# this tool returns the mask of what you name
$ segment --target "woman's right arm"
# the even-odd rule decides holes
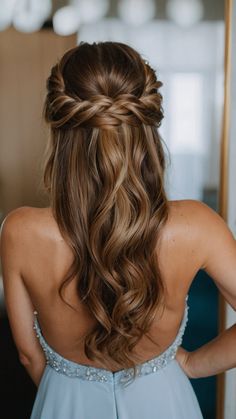
[[[198,226],[198,243],[202,264],[199,268],[206,271],[213,280],[225,299],[236,312],[236,241],[231,231],[223,219],[213,210],[202,202],[194,200],[188,203],[192,208],[192,214]],[[179,348],[176,358],[189,377],[194,378],[205,377],[218,374],[232,368],[236,367],[236,323],[221,333],[214,339],[197,349],[191,352],[187,352],[183,348]],[[202,306],[207,318],[209,308]]]

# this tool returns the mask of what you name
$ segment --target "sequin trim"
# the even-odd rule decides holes
[[[34,323],[33,327],[35,331],[46,357],[46,363],[56,371],[69,377],[76,377],[87,380],[102,382],[113,382],[115,377],[121,383],[127,383],[133,376],[133,369],[131,368],[121,370],[114,372],[104,369],[76,363],[63,357],[55,351],[48,345],[43,336],[37,318],[37,313],[35,310],[34,315]],[[137,364],[137,376],[146,375],[155,372],[164,367],[174,359],[179,346],[181,345],[188,318],[188,313],[189,307],[187,301],[188,297],[187,295],[184,315],[177,335],[172,344],[163,352],[159,355],[141,364]]]

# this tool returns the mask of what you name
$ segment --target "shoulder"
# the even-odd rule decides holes
[[[223,218],[214,210],[206,204],[204,202],[192,199],[187,199],[184,200],[169,201],[170,215],[170,219],[174,220],[176,219],[181,220],[182,218],[183,223],[191,223],[192,227],[204,228],[205,227],[209,228],[211,226],[216,226],[220,224],[224,224]]]
[[[22,241],[30,234],[38,228],[49,214],[50,213],[49,208],[39,208],[26,206],[22,206],[15,209],[9,212],[4,219],[1,225],[0,236],[1,244],[6,241],[10,241],[14,240],[15,244],[19,239]]]
[[[206,239],[207,237],[209,241],[209,236],[213,237],[217,234],[224,234],[233,236],[230,230],[223,217],[205,203],[201,201],[190,199],[174,201],[169,201],[169,216],[170,224],[172,227],[176,226],[176,228],[184,228],[184,232],[188,231],[192,237],[196,237],[200,241]]]
[[[183,242],[191,247],[194,252],[198,255],[201,266],[202,269],[209,264],[209,260],[213,260],[213,258],[219,258],[223,250],[223,248],[228,249],[228,253],[232,248],[235,253],[235,240],[232,232],[223,218],[213,209],[201,201],[188,199],[190,200],[169,201],[169,230],[178,231],[178,237],[181,237]]]
[[[171,211],[179,212],[184,211],[184,213],[188,213],[188,212],[192,213],[192,211],[200,213],[198,212],[201,212],[210,209],[210,207],[201,201],[192,199],[184,199],[182,200],[176,200],[168,201],[170,206]]]

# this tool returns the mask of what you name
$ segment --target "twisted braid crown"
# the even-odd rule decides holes
[[[67,92],[63,76],[63,66],[58,63],[52,67],[51,74],[47,81],[47,106],[44,113],[46,121],[50,123],[52,128],[75,128],[79,126],[103,128],[118,126],[123,123],[135,126],[142,124],[153,125],[159,127],[163,117],[162,100],[162,96],[157,89],[162,86],[162,82],[157,80],[155,73],[148,63],[142,60],[144,66],[145,80],[143,92],[140,97],[130,93],[122,93],[112,97],[102,94],[98,94],[92,95],[89,99],[83,100],[76,94]]]

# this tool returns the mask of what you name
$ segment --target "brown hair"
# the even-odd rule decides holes
[[[60,296],[66,283],[76,277],[78,295],[97,321],[95,327],[85,338],[85,352],[88,359],[101,361],[107,367],[111,361],[124,368],[132,367],[136,376],[135,361],[140,360],[131,352],[143,335],[148,333],[153,319],[164,295],[164,288],[157,259],[157,242],[160,230],[168,218],[168,203],[164,187],[165,156],[158,128],[163,117],[162,96],[158,90],[163,84],[157,80],[155,72],[139,53],[126,44],[115,42],[101,42],[92,44],[81,42],[78,46],[66,52],[59,62],[53,66],[47,82],[47,94],[44,107],[44,116],[50,127],[49,154],[45,164],[44,183],[49,194],[52,211],[62,234],[74,252],[74,261],[60,288]]]

